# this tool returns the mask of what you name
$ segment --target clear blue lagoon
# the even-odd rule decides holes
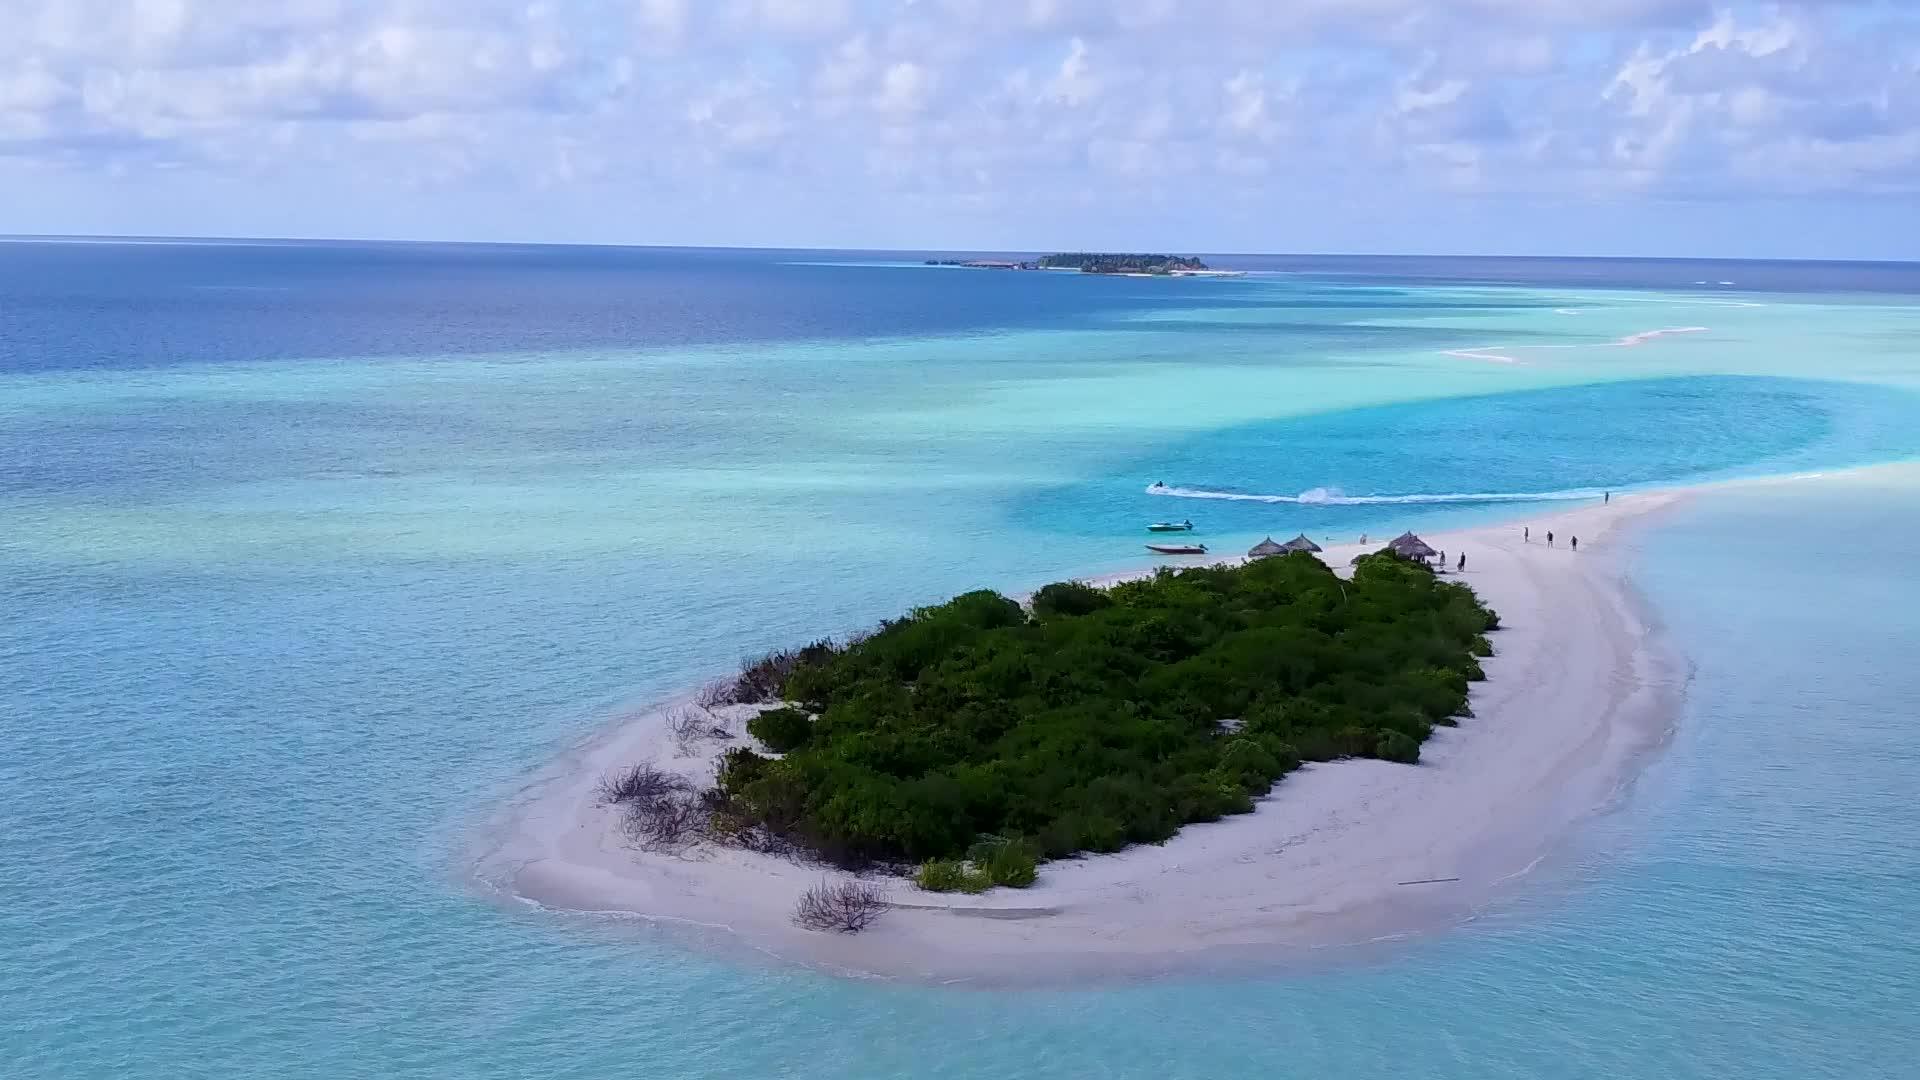
[[[0,243],[0,958],[0,1073],[29,1077],[941,1076],[1778,1078],[1910,1076],[1920,1056],[1920,681],[1910,655],[1920,636],[1920,483],[1910,471],[1836,472],[1920,457],[1920,267],[1667,261],[1223,258],[1260,272],[1243,279],[1154,281],[922,268],[871,254],[348,244],[144,245]],[[470,875],[477,832],[536,768],[619,713],[727,669],[742,653],[856,627],[946,594],[1140,565],[1142,520],[1190,515],[1223,551],[1270,534],[1350,535],[1499,518],[1612,490],[1815,471],[1826,479],[1720,489],[1634,534],[1633,575],[1694,674],[1671,745],[1526,890],[1468,926],[1271,976],[987,992],[860,983],[700,948],[646,923],[548,915],[491,894]],[[1627,348],[1613,343],[1655,329],[1692,329]],[[1150,496],[1157,480],[1197,497]]]

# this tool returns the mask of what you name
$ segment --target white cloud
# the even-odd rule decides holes
[[[1100,81],[1092,72],[1088,57],[1089,50],[1085,41],[1075,36],[1068,42],[1066,54],[1048,85],[1046,93],[1049,98],[1070,106],[1081,106],[1091,101],[1101,88]]]
[[[849,38],[832,51],[820,67],[815,79],[815,90],[823,96],[834,98],[852,93],[870,77],[876,68],[876,61],[867,35],[863,33]]]
[[[1458,78],[1450,78],[1434,81],[1416,80],[1402,83],[1394,97],[1394,108],[1403,113],[1440,108],[1457,103],[1470,86],[1466,81]]]
[[[636,0],[634,11],[635,24],[644,41],[649,44],[671,45],[679,42],[686,30],[689,20],[689,0]]]
[[[900,61],[887,67],[880,80],[880,88],[873,104],[880,111],[898,116],[920,112],[925,107],[933,82],[933,77],[927,68],[910,61]]]
[[[1643,42],[1619,66],[1601,95],[1617,111],[1598,120],[1608,132],[1611,155],[1624,176],[1643,186],[1665,182],[1695,191],[1715,188],[1791,192],[1813,188],[1844,189],[1850,185],[1920,189],[1920,157],[1912,152],[1920,131],[1920,109],[1899,104],[1915,100],[1913,63],[1887,54],[1887,40],[1874,34],[1844,35],[1816,28],[1803,13],[1777,9],[1744,19],[1724,10],[1687,40],[1664,47]],[[1909,36],[1901,45],[1908,57],[1920,55],[1920,37]]]
[[[686,116],[692,128],[721,150],[730,153],[757,152],[781,140],[792,129],[784,111],[776,104],[770,87],[763,83],[741,81],[722,84],[688,104]]]
[[[996,0],[367,0],[0,0],[0,158],[91,172],[183,167],[210,180],[320,170],[373,190],[388,175],[456,190],[476,176],[502,188],[646,184],[658,205],[710,197],[717,184],[857,201],[860,192],[912,191],[917,207],[1015,205],[1036,191],[1096,188],[1117,203],[1175,180],[1196,198],[1261,198],[1260,176],[1343,190],[1370,184],[1384,200],[1417,190],[1609,195],[1621,192],[1788,195],[1808,190],[1920,191],[1920,29],[1884,0],[1710,3],[1703,0]]]
[[[20,68],[0,73],[0,112],[42,113],[59,105],[73,96],[73,89],[68,82],[47,69],[43,64],[33,63]]]
[[[780,35],[816,36],[830,34],[848,25],[852,12],[849,0],[735,0],[729,17],[736,32],[746,33],[767,32]]]
[[[1224,119],[1228,128],[1241,133],[1260,133],[1266,130],[1268,122],[1264,74],[1249,70],[1242,70],[1226,81],[1225,94],[1227,101]]]

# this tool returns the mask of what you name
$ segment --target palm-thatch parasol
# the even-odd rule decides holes
[[[1297,552],[1319,553],[1323,549],[1303,533],[1285,544],[1280,546],[1280,550],[1290,553]]]
[[[1390,542],[1388,546],[1394,553],[1404,558],[1423,560],[1436,556],[1438,552],[1410,531],[1408,531]]]
[[[1249,550],[1248,554],[1250,558],[1264,558],[1284,554],[1288,551],[1287,547],[1277,543],[1270,536]]]

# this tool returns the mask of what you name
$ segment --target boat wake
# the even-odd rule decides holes
[[[1336,488],[1315,488],[1292,495],[1249,493],[1177,486],[1155,486],[1145,489],[1149,495],[1192,499],[1317,506],[1428,505],[1578,501],[1601,498],[1603,491],[1586,489],[1538,492],[1405,494],[1399,495],[1347,495]]]

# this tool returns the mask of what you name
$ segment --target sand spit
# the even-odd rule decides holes
[[[1710,328],[1702,326],[1690,326],[1649,330],[1627,335],[1614,341],[1594,344],[1553,344],[1480,347],[1445,351],[1443,355],[1463,359],[1506,364],[1525,364],[1525,360],[1512,354],[1523,351],[1565,349],[1608,348],[1634,348],[1663,337],[1709,332]],[[1579,314],[1575,309],[1558,309],[1560,314]]]
[[[1472,688],[1473,717],[1434,733],[1416,767],[1365,759],[1307,766],[1284,779],[1252,814],[1187,828],[1166,844],[1046,864],[1035,887],[968,897],[923,893],[906,880],[885,879],[897,907],[868,932],[853,937],[802,931],[788,921],[798,894],[824,877],[823,869],[739,850],[702,846],[677,855],[636,851],[594,791],[603,774],[646,760],[704,781],[727,741],[675,736],[668,706],[622,720],[548,768],[517,800],[479,874],[520,897],[555,909],[632,915],[720,929],[754,950],[843,973],[937,982],[1057,982],[1217,968],[1256,957],[1276,965],[1287,952],[1370,940],[1454,923],[1483,905],[1502,883],[1527,872],[1571,825],[1606,805],[1638,757],[1662,740],[1676,714],[1681,682],[1675,663],[1658,648],[1613,555],[1622,523],[1673,504],[1681,492],[1631,495],[1527,520],[1529,543],[1519,522],[1426,536],[1451,559],[1467,554],[1465,581],[1502,614],[1486,681]],[[1370,544],[1329,545],[1324,559],[1341,568]],[[748,709],[721,712],[719,722],[741,740]]]

